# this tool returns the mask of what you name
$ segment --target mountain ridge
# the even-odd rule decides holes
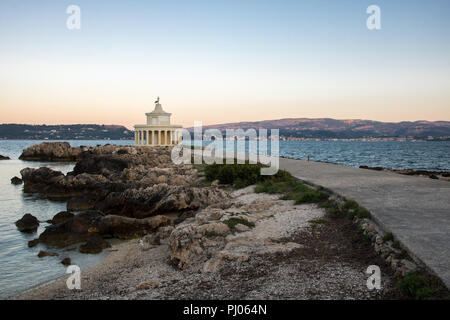
[[[364,138],[398,138],[402,137],[421,138],[450,138],[450,121],[429,121],[425,120],[392,122],[385,122],[372,120],[356,119],[311,118],[281,118],[283,119],[238,122],[210,125],[203,126],[203,129],[218,129],[222,131],[226,129],[236,129],[240,128],[244,130],[251,128],[258,129],[262,128],[267,129],[280,129],[280,137],[303,138],[336,138],[341,139]]]
[[[392,122],[358,119],[306,118],[283,118],[271,120],[249,121],[209,125],[205,125],[202,129],[220,129],[223,133],[225,129],[241,129],[246,130],[251,128],[258,129],[280,129],[280,137],[289,138],[340,139],[383,138],[394,138],[443,139],[450,140],[450,121],[429,121],[425,120]],[[134,140],[134,132],[121,125],[76,124],[64,125],[36,125],[7,123],[9,124],[0,124],[0,140],[17,139],[38,140]],[[193,131],[192,127],[187,129]]]
[[[134,132],[121,125],[109,125],[87,124],[55,125],[41,125],[19,124],[9,123],[7,124],[0,124],[0,140],[7,140],[19,139],[28,140],[134,140]]]

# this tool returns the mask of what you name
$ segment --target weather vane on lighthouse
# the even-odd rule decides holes
[[[155,100],[156,105],[157,104],[158,104],[160,99],[158,95],[156,102]]]

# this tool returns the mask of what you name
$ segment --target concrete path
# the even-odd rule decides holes
[[[328,188],[346,198],[355,200],[371,212],[376,222],[386,230],[391,231],[394,235],[410,252],[412,256],[419,259],[426,265],[450,287],[450,182],[420,177],[408,176],[387,172],[355,168],[332,164],[288,159],[280,159],[280,168],[286,170],[299,179]]]

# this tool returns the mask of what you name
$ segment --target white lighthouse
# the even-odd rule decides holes
[[[155,107],[152,112],[146,113],[147,121],[146,125],[135,125],[135,146],[168,146],[176,144],[180,142],[182,136],[177,133],[177,129],[183,128],[181,125],[174,125],[170,124],[171,113],[168,113],[163,110],[158,97],[155,103]]]

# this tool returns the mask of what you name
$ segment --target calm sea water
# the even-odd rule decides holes
[[[52,218],[55,214],[66,209],[66,203],[47,200],[34,195],[23,194],[23,185],[14,186],[9,181],[14,176],[20,177],[20,170],[26,167],[37,168],[43,166],[47,166],[65,173],[73,169],[74,163],[60,163],[30,162],[18,160],[22,150],[31,145],[42,141],[0,141],[0,155],[9,156],[12,160],[0,160],[0,289],[0,299],[16,295],[26,290],[61,277],[65,274],[66,268],[59,262],[66,257],[70,257],[73,263],[83,269],[96,263],[104,257],[106,253],[102,253],[98,255],[82,254],[74,250],[50,248],[40,245],[28,249],[27,242],[38,237],[48,224],[42,222],[36,233],[28,234],[19,232],[14,223],[26,213],[31,213],[41,221],[45,221]],[[69,141],[73,146],[111,143],[118,144],[130,144],[134,141]],[[40,250],[45,250],[60,253],[59,257],[50,257],[38,258],[37,255]]]
[[[59,163],[29,162],[18,160],[22,150],[31,145],[42,141],[13,141],[0,141],[0,154],[8,156],[13,160],[0,161],[0,299],[15,295],[33,287],[55,279],[65,274],[65,268],[60,262],[63,258],[68,256],[72,259],[72,263],[79,265],[82,269],[94,264],[104,257],[105,253],[98,255],[87,255],[81,254],[74,250],[47,248],[41,244],[31,249],[27,247],[27,242],[37,237],[44,229],[47,224],[43,222],[35,234],[28,234],[20,233],[13,223],[27,213],[31,213],[42,221],[52,218],[55,214],[66,209],[66,203],[51,201],[32,195],[23,194],[23,185],[15,186],[10,183],[10,179],[14,176],[20,176],[20,170],[26,167],[35,167],[48,166],[56,170],[67,172],[72,170],[74,163]],[[398,169],[403,168],[450,171],[450,142],[370,142],[354,141],[350,142],[340,141],[280,141],[280,155],[284,157],[306,159],[309,153],[311,160],[332,162],[350,166],[367,165]],[[106,144],[132,145],[134,141],[68,141],[72,146]],[[60,257],[46,257],[41,259],[37,257],[39,250],[47,250],[60,253]]]

